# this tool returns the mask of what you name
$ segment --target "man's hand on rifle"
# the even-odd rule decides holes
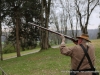
[[[60,35],[62,36],[60,36],[62,40],[61,44],[65,44],[65,38],[63,34]],[[76,40],[70,39],[74,42],[73,43],[77,45],[78,44],[78,40]]]
[[[72,40],[74,44],[78,45],[76,44],[78,44],[78,40]]]
[[[60,35],[62,36],[60,36],[62,40],[61,44],[65,44],[65,38],[63,34]]]

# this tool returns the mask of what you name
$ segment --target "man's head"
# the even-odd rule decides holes
[[[92,42],[89,40],[89,36],[86,34],[82,34],[81,36],[77,37],[78,39],[78,44],[82,43],[82,42],[86,43],[84,42]]]

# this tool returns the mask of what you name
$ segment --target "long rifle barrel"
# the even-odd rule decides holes
[[[28,24],[30,24],[40,28],[47,31],[54,33],[58,35],[61,35],[61,33],[55,32],[46,28],[40,26],[33,23],[28,22]],[[64,36],[64,37],[69,39],[73,41],[73,42],[77,42],[77,40],[69,36],[65,35]]]

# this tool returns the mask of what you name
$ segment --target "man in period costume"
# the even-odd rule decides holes
[[[91,60],[93,66],[94,66],[95,60],[95,50],[94,46],[90,43],[92,41],[89,40],[89,36],[86,34],[82,34],[81,36],[77,37],[78,39],[77,45],[76,45],[72,47],[67,47],[65,43],[65,38],[62,34],[61,36],[62,40],[60,47],[61,54],[68,56],[72,57],[71,58],[71,70],[73,71],[77,71],[77,67],[79,66],[80,62],[82,59],[85,53],[84,52],[81,46],[79,45],[82,44],[85,48],[86,49],[87,49],[88,54]],[[92,73],[88,71],[92,70],[91,69],[91,67],[88,60],[86,56],[85,56],[78,70],[78,71],[82,71],[84,72],[79,72],[75,75],[92,75]],[[88,50],[87,48],[88,46]],[[86,72],[87,71],[89,72]]]

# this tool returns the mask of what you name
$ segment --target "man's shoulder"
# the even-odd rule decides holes
[[[89,43],[88,45],[89,47],[93,47],[95,46],[91,43]]]
[[[71,48],[75,49],[79,49],[80,47],[80,45],[75,45]]]

